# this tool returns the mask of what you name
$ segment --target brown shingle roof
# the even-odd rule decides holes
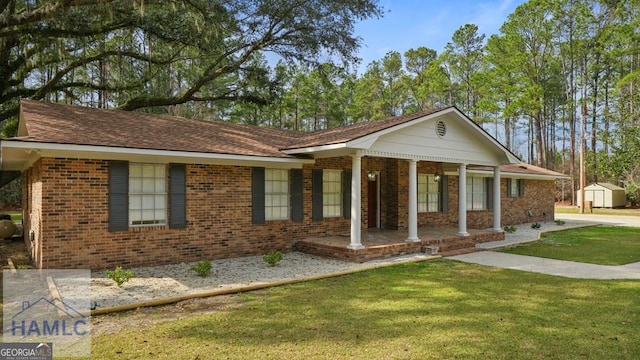
[[[192,152],[285,158],[294,158],[281,150],[343,143],[357,139],[446,109],[438,109],[308,133],[236,124],[219,121],[204,121],[172,116],[113,110],[90,108],[29,100],[21,100],[21,113],[27,133],[13,139],[32,142],[84,145]],[[500,166],[503,172],[541,175],[563,177],[564,175],[542,168],[522,163]],[[491,171],[490,167],[473,167],[474,169]]]
[[[24,141],[148,149],[274,157],[293,157],[280,151],[301,135],[296,132],[216,121],[205,121],[176,117],[134,112],[99,109],[26,100],[22,100],[21,109],[28,135],[16,138]]]
[[[342,143],[357,139],[392,127],[425,116],[433,114],[445,109],[444,108],[388,118],[381,120],[360,123],[324,130],[317,131],[307,134],[286,149],[292,149],[317,146],[336,144]]]

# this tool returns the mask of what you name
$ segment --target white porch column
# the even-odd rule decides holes
[[[467,210],[466,206],[467,202],[466,195],[467,194],[466,187],[466,164],[459,164],[459,193],[458,197],[459,203],[458,209],[459,217],[459,227],[457,235],[462,236],[469,236],[469,233],[467,231]]]
[[[420,240],[418,237],[418,209],[417,202],[418,204],[417,193],[417,160],[411,159],[409,162],[409,181],[408,226],[408,238],[405,240],[408,242],[419,242]]]
[[[500,174],[500,166],[494,166],[493,193],[493,231],[499,232],[503,231],[501,227],[501,192],[500,181],[501,183]]]
[[[346,248],[353,249],[363,249],[364,247],[361,242],[361,162],[362,154],[354,154],[352,157],[352,169],[351,192],[351,220],[350,243]]]

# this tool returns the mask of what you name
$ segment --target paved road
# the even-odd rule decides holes
[[[471,263],[547,274],[573,278],[596,279],[640,279],[640,262],[621,266],[611,266],[590,264],[503,253],[491,251],[483,251],[450,257],[450,259]],[[567,221],[565,225],[556,228],[550,223],[543,225],[542,231],[559,230],[566,228],[601,224],[619,226],[631,226],[640,227],[640,216],[616,216],[585,214],[557,214],[555,218]],[[523,224],[515,234],[507,234],[505,241],[486,243],[479,246],[488,249],[497,248],[523,242],[533,241],[539,239],[540,231],[532,230],[528,224]]]

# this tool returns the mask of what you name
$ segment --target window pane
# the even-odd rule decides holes
[[[156,179],[155,182],[155,191],[158,192],[165,192],[166,182],[164,178],[160,179]]]
[[[435,180],[435,176],[430,174],[418,174],[418,212],[435,212],[439,211],[439,183]]]
[[[166,191],[166,166],[161,164],[145,164],[129,163],[129,211],[131,225],[160,224],[166,223],[167,196]]]
[[[486,199],[487,195],[486,190],[486,179],[479,177],[468,177],[467,180],[467,210],[486,210]]]
[[[341,179],[342,175],[342,170],[325,170],[323,172],[323,213],[324,217],[337,217],[342,215],[341,208],[342,210],[342,183]]]
[[[135,164],[131,164],[129,168],[129,175],[131,178],[136,177],[141,177],[142,175],[142,167],[139,165]]]
[[[142,191],[142,184],[141,179],[130,179],[129,184],[129,192],[132,193],[141,193]]]
[[[143,165],[142,168],[142,176],[146,178],[151,178],[155,177],[155,166],[153,165]]]
[[[155,220],[162,220],[166,218],[166,210],[162,209],[163,210],[155,210]]]
[[[141,220],[141,211],[131,210],[129,212],[129,218],[131,222],[135,222]]]
[[[289,207],[289,171],[286,169],[265,169],[265,220],[284,220],[288,219]]]

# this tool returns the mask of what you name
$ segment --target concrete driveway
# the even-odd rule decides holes
[[[593,279],[640,279],[640,262],[619,266],[612,266],[591,264],[568,261],[549,259],[490,251],[482,251],[473,253],[449,257],[450,259],[489,266],[547,274],[572,278]],[[518,243],[538,240],[541,232],[566,228],[595,225],[626,226],[640,227],[640,216],[620,216],[585,214],[557,214],[555,218],[567,221],[563,227],[543,227],[540,231],[532,230],[526,223],[520,226],[522,230],[518,230],[515,234],[506,234],[506,240],[499,242],[481,244],[481,247],[489,249],[507,246]]]

